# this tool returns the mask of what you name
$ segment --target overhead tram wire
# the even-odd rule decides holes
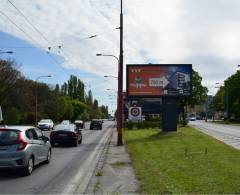
[[[0,10],[0,13],[5,17],[16,27],[22,32],[30,39],[34,42],[37,43],[37,41],[30,35],[26,32],[20,27],[8,16],[3,12]]]
[[[56,64],[61,66],[62,67],[57,60],[52,56],[50,52],[51,48],[53,48],[51,43],[41,31],[34,25],[32,23],[24,14],[17,6],[12,3],[12,1],[8,0],[7,0],[17,11],[27,22],[43,39],[47,42],[50,46],[47,47],[48,50],[47,53],[50,57]],[[39,43],[29,35],[21,28],[14,22],[8,16],[2,12],[3,15],[8,18],[11,22],[15,24],[15,26],[30,38],[31,37],[31,40],[38,44]],[[70,61],[68,57],[62,47],[62,45],[58,45],[57,48],[58,46],[59,51],[61,51],[64,58],[68,60],[66,61]],[[98,35],[94,34],[96,35],[89,36],[83,39],[89,39],[97,37]],[[105,31],[104,34],[111,32],[109,31]],[[40,48],[44,48],[46,47],[42,47]],[[113,29],[116,30],[116,29],[117,28]],[[77,41],[73,42],[76,43],[76,42]]]
[[[1,14],[5,17],[18,29],[26,35],[24,36],[26,36],[30,39],[35,43],[38,45],[39,45],[38,41],[37,41],[30,35],[15,23],[10,17],[0,10],[0,14]],[[58,65],[58,66],[62,67],[58,61],[51,55],[48,54],[48,55],[52,61]]]
[[[85,40],[90,39],[106,34],[114,31],[116,29],[111,29],[113,30],[105,31],[104,32],[89,36],[79,39],[73,42],[72,40],[72,42],[59,45],[53,45],[52,48],[59,48],[59,46],[63,47],[65,46],[72,45],[78,42],[84,41]],[[0,48],[9,49],[32,49],[36,48],[43,49],[48,49],[49,45],[47,46],[0,46]]]
[[[9,0],[7,0],[17,11],[27,22],[43,39],[47,42],[50,46],[47,47],[48,51],[47,54],[49,54],[50,58],[54,60],[53,61],[59,65],[59,63],[53,56],[52,57],[50,53],[51,47],[51,43],[39,29],[38,31],[38,28],[33,25],[31,21],[30,23],[30,21],[23,13],[20,9]],[[59,47],[60,49],[60,46]]]
[[[20,14],[28,23],[29,24],[30,24],[35,31],[39,33],[38,34],[50,45],[48,48],[49,51],[47,52],[51,57],[52,58],[54,57],[50,55],[50,51],[52,47],[51,48],[52,44],[51,43],[38,28],[33,25],[31,21],[30,23],[30,21],[23,13],[20,9],[9,0],[7,0]],[[59,51],[61,51],[64,58],[68,61],[70,61],[68,56],[64,50],[63,50],[62,46],[58,46]],[[55,62],[58,60],[54,59]]]
[[[20,14],[32,27],[32,29],[33,27],[35,31],[38,32],[39,36],[40,34],[42,38],[51,45],[51,44],[42,32],[37,29],[30,21],[23,13],[20,9],[19,9],[9,0],[7,0]]]

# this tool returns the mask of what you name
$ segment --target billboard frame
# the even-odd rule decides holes
[[[127,64],[126,67],[126,92],[127,98],[157,98],[170,97],[174,98],[181,97],[188,97],[192,95],[192,74],[193,70],[192,68],[192,64]],[[130,67],[170,67],[172,66],[178,66],[185,67],[189,67],[191,68],[190,77],[190,84],[191,82],[190,89],[190,94],[188,95],[181,94],[175,95],[129,95],[129,76],[128,71]]]

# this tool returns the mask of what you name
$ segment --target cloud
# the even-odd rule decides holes
[[[124,63],[147,63],[151,62],[166,63],[193,63],[193,66],[203,77],[204,84],[211,88],[211,92],[214,93],[213,86],[215,81],[222,81],[235,72],[235,65],[239,62],[238,51],[240,47],[240,41],[239,37],[240,31],[239,23],[240,19],[240,13],[238,9],[240,5],[240,1],[236,0],[164,0],[128,0],[124,2]],[[101,76],[106,75],[117,75],[117,65],[114,59],[94,56],[97,53],[113,54],[118,56],[119,52],[119,31],[114,29],[119,26],[119,1],[113,0],[50,0],[11,0],[50,41],[54,46],[62,45],[64,53],[61,53],[66,60],[63,66],[66,68],[76,68],[88,72],[94,73]],[[31,40],[22,33],[5,18],[1,16],[0,25],[0,30],[26,40],[37,46],[49,46],[37,32],[36,33],[6,0],[1,0],[0,5],[0,9],[10,17],[30,35],[35,41]],[[94,34],[98,34],[97,38],[89,39],[83,39]],[[57,53],[58,49],[53,48],[53,52]],[[111,87],[117,87],[113,83]]]

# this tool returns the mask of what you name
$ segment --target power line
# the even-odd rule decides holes
[[[79,39],[68,43],[61,44],[61,45],[45,46],[5,46],[7,45],[3,46],[0,46],[0,48],[11,49],[33,49],[37,48],[44,49],[48,49],[49,47],[53,48],[57,48],[59,49],[65,47],[63,46],[67,46],[75,44],[78,42],[84,41],[85,40],[90,39],[101,36],[102,35],[115,31],[115,29],[111,29],[113,30],[105,31],[104,32],[89,36],[82,38]]]
[[[30,39],[35,43],[38,45],[39,45],[38,41],[37,41],[30,35],[18,25],[13,21],[10,17],[0,10],[0,13],[5,17],[17,28],[22,32]],[[54,62],[55,63],[58,65],[59,65],[59,62],[52,56],[51,56],[50,52],[47,52],[48,55]],[[49,47],[48,48],[49,50]]]
[[[32,27],[33,29],[34,27],[35,31],[39,33],[39,36],[40,34],[42,38],[51,45],[51,44],[42,32],[39,31],[30,21],[23,13],[20,9],[18,9],[10,0],[6,0],[21,14],[21,15]]]
[[[23,13],[20,9],[9,0],[7,0],[20,14],[36,32],[38,32],[39,35],[50,45],[48,48],[49,51],[50,51],[52,47],[51,46],[52,45],[50,41],[45,37],[43,33],[34,26],[30,21]],[[62,46],[58,46],[58,47],[61,51],[64,58],[68,60],[66,61],[69,61],[67,56],[65,52],[63,51]],[[53,58],[56,63],[58,61],[52,56],[51,55],[52,60]],[[47,53],[49,54],[51,53]]]
[[[22,32],[29,38],[34,42],[37,43],[37,41],[30,35],[26,32],[20,27],[8,16],[3,12],[0,10],[0,13],[5,17],[16,27]]]

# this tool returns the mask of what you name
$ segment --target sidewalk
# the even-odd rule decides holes
[[[90,193],[105,194],[107,193],[112,194],[132,194],[137,193],[139,183],[138,182],[135,176],[130,157],[128,153],[125,145],[121,146],[116,146],[117,140],[117,134],[115,129],[114,132],[101,158],[97,167],[96,168],[95,173],[92,178],[90,184],[86,193]]]

